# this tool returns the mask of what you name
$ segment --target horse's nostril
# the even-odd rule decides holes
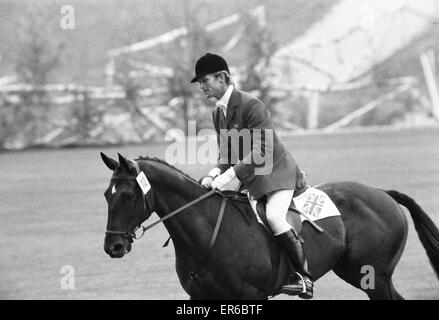
[[[121,244],[115,244],[112,249],[113,254],[114,253],[118,253],[122,251],[123,249],[123,245]]]

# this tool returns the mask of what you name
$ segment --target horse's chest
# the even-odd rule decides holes
[[[235,288],[235,284],[231,283],[232,276],[227,274],[227,271],[223,269],[223,271],[220,276],[215,271],[216,269],[209,265],[204,265],[195,264],[194,261],[178,261],[178,259],[176,264],[178,277],[183,288],[191,298],[204,299],[217,299],[222,297],[225,298],[234,296]],[[230,281],[226,280],[230,278]]]

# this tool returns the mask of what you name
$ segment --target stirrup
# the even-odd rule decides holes
[[[301,280],[302,286],[302,292],[301,292],[302,294],[307,292],[307,290],[305,280],[301,274],[297,272],[294,274],[298,275]]]
[[[315,291],[314,286],[311,281],[312,288],[311,286],[311,296],[308,295],[307,284],[307,282],[310,282],[310,280],[305,280],[303,276],[300,273],[296,272],[295,274],[300,278],[302,285],[302,291],[303,292],[299,293],[299,297],[304,299],[308,299],[312,298]]]
[[[282,286],[281,290],[280,288],[280,293],[286,294],[289,295],[298,296],[303,299],[311,299],[313,296],[315,292],[314,286],[311,280],[305,280],[305,278],[300,274],[296,272],[289,278],[291,279],[295,278],[294,284],[292,283],[287,284]],[[309,290],[307,285],[311,287]],[[301,283],[298,282],[301,281]]]

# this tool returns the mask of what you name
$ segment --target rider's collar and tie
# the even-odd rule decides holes
[[[216,107],[219,107],[223,112],[224,116],[226,116],[227,112],[227,108],[231,95],[233,91],[233,85],[229,85],[228,89],[226,91],[222,97],[215,103]]]

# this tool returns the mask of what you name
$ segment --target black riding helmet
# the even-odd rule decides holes
[[[207,53],[198,60],[195,66],[195,77],[191,81],[191,83],[195,83],[202,77],[208,74],[214,73],[220,71],[226,71],[230,73],[229,68],[225,59],[220,56],[215,54]]]

